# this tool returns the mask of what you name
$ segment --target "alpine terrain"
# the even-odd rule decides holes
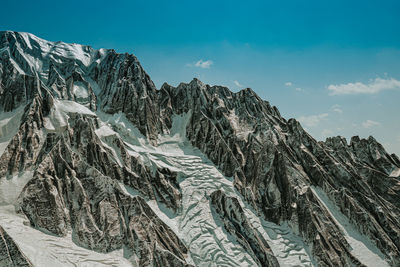
[[[319,142],[309,135],[295,119],[285,120],[277,109],[248,88],[235,93],[223,86],[209,86],[196,79],[176,87],[166,84],[157,89],[134,55],[117,53],[107,49],[96,50],[88,46],[46,41],[28,33],[3,31],[0,37],[0,266],[344,266],[400,266],[400,160],[395,154],[390,155],[373,137],[362,139],[356,136],[349,141],[339,136]]]

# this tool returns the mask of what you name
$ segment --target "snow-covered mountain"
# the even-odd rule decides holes
[[[196,79],[175,87],[164,84],[158,91],[135,56],[105,49],[95,50],[87,46],[46,41],[31,34],[7,31],[0,34],[0,266],[400,266],[400,160],[395,154],[389,155],[373,137],[366,139],[352,138],[349,145],[343,137],[333,137],[318,143],[293,119],[285,120],[276,108],[260,98],[249,88],[236,93],[223,86],[209,86]]]

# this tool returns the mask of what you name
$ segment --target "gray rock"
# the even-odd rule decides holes
[[[211,200],[210,204],[212,208],[219,215],[219,219],[223,221],[223,225],[228,232],[235,237],[238,242],[249,252],[251,252],[253,259],[261,266],[279,266],[278,262],[267,242],[259,232],[253,228],[247,219],[237,199],[226,196],[224,192],[219,190],[211,193]]]
[[[0,180],[25,171],[34,171],[33,177],[24,188],[19,197],[19,208],[27,217],[34,228],[63,237],[70,231],[76,243],[89,249],[104,252],[125,248],[127,256],[134,264],[160,266],[187,266],[188,246],[148,207],[147,200],[156,200],[177,215],[180,211],[182,197],[177,173],[173,170],[149,164],[142,156],[130,154],[120,130],[114,127],[115,133],[101,138],[95,133],[103,126],[98,114],[104,113],[110,115],[123,114],[153,146],[157,146],[159,134],[169,134],[174,114],[191,114],[186,130],[186,138],[215,164],[224,175],[233,178],[233,184],[244,200],[264,219],[279,224],[286,222],[309,246],[314,260],[319,266],[360,266],[364,264],[354,254],[340,226],[312,188],[320,188],[358,231],[367,236],[382,252],[392,266],[400,265],[400,197],[399,176],[394,175],[400,167],[400,159],[395,155],[389,155],[373,137],[366,139],[352,138],[349,145],[343,137],[333,137],[319,143],[308,134],[296,120],[283,118],[277,109],[248,88],[236,93],[223,86],[209,86],[196,79],[175,87],[165,84],[158,91],[135,56],[104,49],[98,50],[85,46],[48,42],[33,36],[14,32],[0,32],[0,110],[6,112],[25,106],[19,129],[0,158]],[[278,266],[269,245],[246,219],[238,201],[217,191],[211,195],[211,205],[227,232],[234,237],[261,266]],[[57,101],[71,101],[98,113],[68,111],[64,126],[51,130],[45,128],[50,116],[55,110]],[[79,50],[79,54],[64,52],[72,47]],[[29,55],[38,65],[28,61],[24,55]],[[137,193],[125,193],[123,186]]]
[[[4,230],[0,225],[0,266],[9,267],[29,266],[33,266],[9,235]]]

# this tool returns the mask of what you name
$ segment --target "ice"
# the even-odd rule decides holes
[[[366,266],[372,266],[370,267],[381,266],[389,266],[387,262],[384,259],[384,255],[369,238],[361,234],[349,220],[346,216],[342,214],[338,208],[329,198],[326,194],[321,188],[312,186],[311,188],[314,193],[330,214],[344,234],[345,238],[352,248],[352,254],[362,263]]]

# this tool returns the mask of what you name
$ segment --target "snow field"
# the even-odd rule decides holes
[[[179,184],[182,191],[182,210],[176,214],[155,201],[148,201],[149,205],[156,213],[183,241],[189,249],[190,254],[189,262],[198,266],[255,266],[256,264],[250,255],[225,230],[219,222],[217,215],[212,212],[209,201],[209,195],[213,192],[220,189],[230,196],[236,197],[239,201],[253,227],[263,235],[271,247],[279,262],[283,266],[313,266],[306,246],[299,237],[294,234],[287,225],[280,226],[260,219],[253,211],[244,204],[240,196],[235,190],[231,180],[226,177],[197,149],[191,146],[186,137],[186,126],[191,114],[184,114],[179,116],[175,115],[173,119],[173,126],[169,135],[159,135],[159,145],[155,147],[147,143],[140,134],[131,136],[133,132],[137,133],[134,126],[124,120],[125,131],[118,135],[124,140],[129,152],[134,156],[140,156],[155,166],[168,168],[179,173]],[[110,128],[114,120],[107,120]],[[120,124],[122,120],[116,120],[116,124]],[[104,129],[101,132],[110,132]],[[114,125],[114,129],[119,128]]]

